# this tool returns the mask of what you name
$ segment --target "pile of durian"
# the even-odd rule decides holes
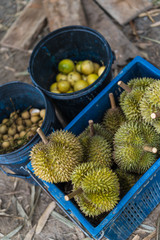
[[[109,94],[109,98],[111,106],[104,114],[101,123],[94,123],[91,119],[87,128],[77,137],[72,133],[67,131],[57,130],[47,137],[43,133],[40,128],[38,131],[43,141],[35,145],[31,152],[31,162],[35,175],[45,181],[52,183],[70,183],[73,191],[65,193],[65,200],[67,201],[73,198],[84,215],[93,218],[98,216],[105,212],[110,212],[137,181],[157,160],[160,148],[160,81],[152,78],[137,78],[131,80],[126,84],[121,81],[117,84],[124,90],[120,95],[118,104],[116,105],[113,92]]]

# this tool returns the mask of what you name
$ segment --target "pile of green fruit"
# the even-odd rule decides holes
[[[32,108],[29,110],[25,110],[21,112],[18,110],[16,110],[10,114],[8,118],[4,118],[1,123],[0,126],[0,154],[5,154],[13,151],[21,147],[27,143],[36,133],[37,128],[41,126],[45,117],[45,109],[42,109]]]
[[[72,192],[65,196],[66,201],[74,198],[81,211],[87,216],[91,217],[95,217],[105,212],[109,212],[115,207],[118,202],[147,170],[154,164],[158,157],[160,146],[160,81],[152,78],[139,78],[130,80],[127,84],[118,81],[118,85],[124,89],[120,96],[118,106],[116,104],[113,93],[108,94],[112,108],[105,110],[101,123],[94,123],[91,119],[88,126],[78,137],[66,131],[54,132],[48,139],[48,143],[44,149],[44,144],[40,143],[34,147],[31,153],[31,161],[35,174],[40,178],[49,182],[55,183],[68,181],[72,183]]]
[[[70,59],[64,59],[59,62],[58,66],[58,70],[59,72],[56,76],[56,82],[52,83],[50,87],[50,91],[54,93],[70,93],[82,90],[83,89],[94,83],[103,72],[105,70],[105,66],[101,66],[97,63],[94,62],[90,60],[86,60],[82,61],[74,62]]]

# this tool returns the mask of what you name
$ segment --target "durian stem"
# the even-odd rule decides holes
[[[122,88],[127,92],[130,93],[132,90],[128,85],[121,81],[120,82],[119,80],[118,85]]]
[[[148,152],[157,153],[157,148],[153,147],[152,147],[145,145],[144,147],[143,145],[143,150]]]
[[[90,135],[92,138],[95,134],[94,128],[93,124],[94,124],[93,120],[89,120],[88,124],[89,122]]]
[[[37,131],[37,132],[41,138],[44,144],[47,144],[48,142],[48,141],[45,135],[41,129],[42,128],[38,128]]]
[[[151,116],[152,119],[160,118],[160,112],[155,112],[157,113],[152,113]]]
[[[66,201],[68,201],[74,197],[75,196],[82,193],[84,191],[80,188],[78,188],[78,189],[74,191],[67,195],[64,196],[66,197],[64,197]]]
[[[117,108],[116,107],[115,99],[113,93],[109,93],[109,97],[111,105],[111,108],[113,109]]]

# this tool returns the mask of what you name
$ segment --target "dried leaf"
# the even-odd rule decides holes
[[[21,225],[19,226],[12,231],[10,233],[3,237],[2,238],[1,240],[9,240],[9,238],[11,238],[19,232],[23,227],[23,225]]]
[[[27,226],[31,226],[31,221],[30,221],[28,216],[22,206],[17,199],[17,203],[15,204],[17,204],[17,208],[18,212],[20,215],[20,216],[24,218],[24,220],[27,225]]]
[[[2,199],[0,199],[0,210],[2,206]]]
[[[148,230],[153,231],[155,230],[155,227],[150,226],[145,224],[141,224],[140,227],[142,227]]]
[[[36,229],[36,234],[39,234],[42,230],[46,223],[50,215],[53,210],[54,208],[55,210],[56,204],[55,202],[51,202],[41,216],[38,222]]]
[[[143,36],[139,36],[142,38],[156,43],[160,44],[160,41],[150,38]]]
[[[51,215],[56,219],[60,221],[66,225],[70,228],[73,228],[71,229],[75,228],[75,224],[73,223],[69,220],[64,217],[60,214],[54,211],[52,211]]]
[[[30,222],[32,219],[32,217],[34,213],[34,211],[36,207],[40,196],[41,190],[41,189],[39,186],[37,192],[36,190],[36,194],[35,201],[33,207],[32,206],[28,219],[29,217]]]
[[[142,240],[150,240],[156,236],[156,230],[154,231],[146,237]]]
[[[156,233],[156,240],[159,240],[160,238],[160,214],[157,219]]]
[[[36,226],[35,224],[34,227],[30,229],[30,230],[26,235],[24,239],[25,240],[32,240],[33,237],[35,232]]]
[[[32,187],[31,185],[31,198],[30,209],[32,209],[34,205],[35,199],[35,189],[36,191],[35,186],[34,184]]]
[[[153,27],[157,27],[160,26],[160,21],[153,23],[149,26]]]
[[[20,72],[16,72],[14,75],[16,76],[14,77],[25,76],[29,75],[29,72],[28,71],[24,71]]]
[[[138,235],[137,235],[131,240],[140,240],[140,236]]]

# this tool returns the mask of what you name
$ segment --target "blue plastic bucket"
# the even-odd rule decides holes
[[[46,113],[45,118],[41,127],[43,132],[47,135],[56,128],[60,126],[55,115],[54,109],[51,103],[47,97],[37,88],[29,84],[20,82],[12,82],[0,86],[0,124],[4,118],[8,118],[11,112],[18,110],[22,111],[26,109],[30,106],[41,109],[46,108]],[[0,154],[0,165],[9,169],[13,171],[13,174],[6,171],[1,167],[0,169],[9,176],[18,177],[22,178],[26,180],[31,177],[29,175],[25,170],[25,167],[29,161],[29,157],[30,151],[34,144],[40,141],[40,137],[37,133],[27,144],[20,148],[12,152],[5,154]]]
[[[29,71],[33,84],[40,88],[45,94],[52,98],[58,109],[61,113],[65,120],[70,121],[110,82],[112,78],[112,74],[111,67],[113,63],[115,57],[108,43],[102,35],[98,32],[90,28],[82,26],[69,26],[67,27],[61,28],[49,34],[40,41],[34,49],[31,56],[29,64]],[[106,68],[102,75],[92,84],[86,88],[77,92],[60,94],[49,92],[50,85],[55,81],[56,74],[58,73],[58,64],[61,60],[66,58],[72,59],[73,61],[77,61],[89,59],[102,65],[102,61]]]

